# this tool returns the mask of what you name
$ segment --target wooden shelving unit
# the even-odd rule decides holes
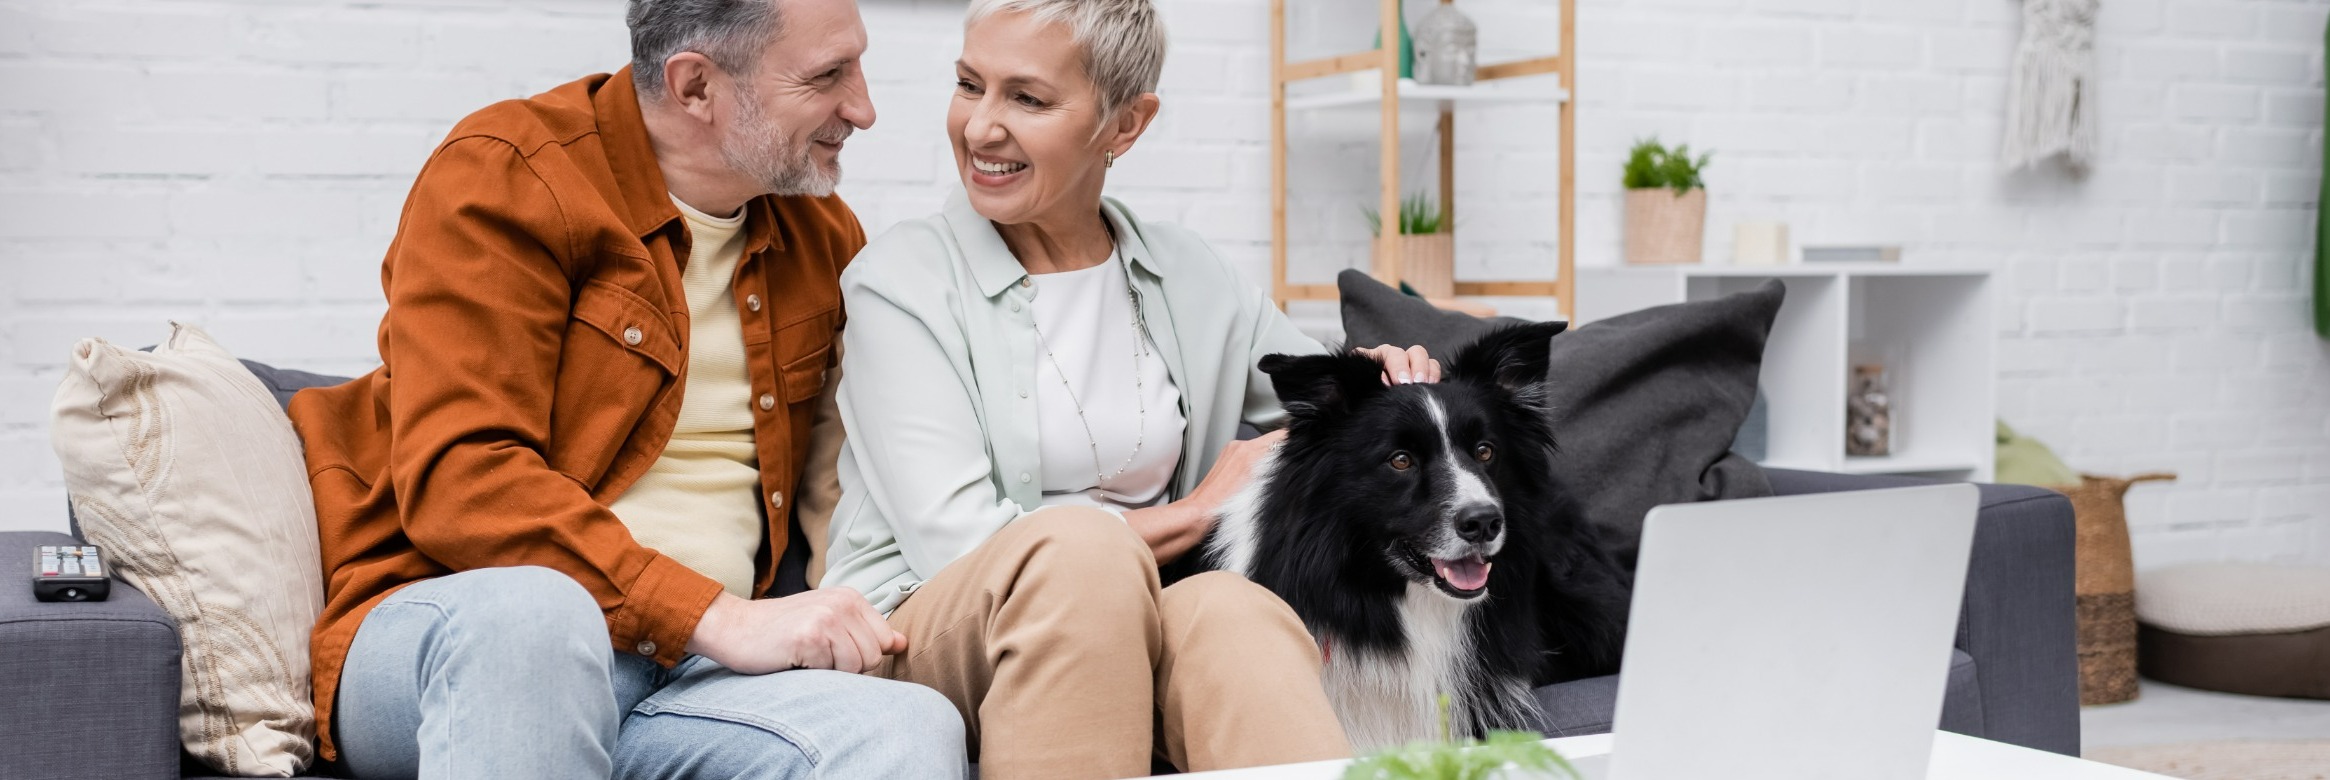
[[[1458,296],[1543,296],[1557,299],[1564,315],[1575,315],[1575,275],[1575,0],[1560,0],[1560,54],[1479,66],[1474,86],[1462,87],[1432,86],[1394,77],[1401,70],[1397,46],[1296,62],[1287,61],[1287,0],[1271,0],[1273,296],[1282,308],[1293,300],[1334,300],[1339,296],[1333,284],[1295,285],[1288,281],[1288,112],[1377,104],[1381,128],[1379,139],[1380,183],[1378,213],[1390,216],[1399,212],[1401,115],[1403,103],[1433,102],[1438,110],[1439,201],[1444,223],[1454,228],[1457,202],[1454,171],[1456,106],[1517,102],[1559,103],[1558,258],[1554,281],[1458,281],[1455,289]],[[1383,75],[1378,86],[1288,99],[1290,84],[1371,70]],[[1382,241],[1372,258],[1371,275],[1387,284],[1398,285],[1400,241]],[[1400,0],[1378,0],[1379,29],[1388,32],[1400,29]],[[1543,76],[1558,82],[1551,86],[1498,84],[1501,80]]]

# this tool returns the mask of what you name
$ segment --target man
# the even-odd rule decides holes
[[[389,307],[380,329],[381,368],[354,383],[300,393],[290,410],[304,441],[319,513],[329,600],[313,636],[321,751],[362,777],[945,777],[963,774],[962,721],[946,700],[926,689],[858,674],[906,644],[858,594],[839,589],[764,600],[787,540],[788,511],[840,324],[837,275],[866,238],[833,190],[843,140],[875,119],[857,63],[866,35],[852,0],[631,0],[632,66],[476,112],[456,126],[419,174],[383,269]]]

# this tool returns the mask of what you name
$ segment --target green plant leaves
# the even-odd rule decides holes
[[[1622,172],[1623,185],[1628,189],[1668,188],[1679,194],[1704,187],[1702,171],[1709,163],[1712,153],[1703,153],[1694,159],[1687,144],[1668,149],[1655,138],[1639,139],[1630,150]]]
[[[1548,780],[1582,780],[1582,776],[1559,753],[1543,743],[1537,734],[1518,731],[1490,731],[1486,740],[1454,740],[1450,734],[1451,698],[1444,692],[1437,697],[1439,742],[1418,742],[1391,749],[1354,762],[1346,769],[1342,780],[1483,780],[1534,776]]]
[[[1443,223],[1442,212],[1425,192],[1419,191],[1402,199],[1400,206],[1399,222],[1399,233],[1406,235],[1427,235],[1440,233],[1446,227]],[[1369,224],[1371,234],[1381,235],[1381,216],[1375,209],[1362,207],[1362,212]]]
[[[1496,731],[1489,734],[1488,739],[1438,743],[1420,742],[1382,752],[1353,763],[1344,773],[1343,780],[1487,780],[1492,777],[1537,777],[1575,780],[1581,776],[1560,754],[1541,742],[1539,736],[1530,732]]]

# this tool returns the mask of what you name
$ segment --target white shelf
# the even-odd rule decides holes
[[[1876,457],[1846,456],[1841,465],[1834,466],[1831,470],[1851,474],[1890,474],[1972,472],[1982,469],[1984,465],[1980,458],[1971,454],[1956,456],[1944,453],[1929,453],[1909,452],[1890,456]]]
[[[1831,464],[1818,461],[1768,457],[1757,464],[1768,469],[1782,469],[1804,471],[1813,471],[1834,470]]]
[[[1397,88],[1402,107],[1425,107],[1424,101],[1430,101],[1433,109],[1508,104],[1560,104],[1568,99],[1568,91],[1560,86],[1522,83],[1502,84],[1482,82],[1469,86],[1424,85],[1409,79],[1400,79]],[[1382,100],[1380,87],[1372,83],[1363,88],[1354,85],[1335,90],[1288,97],[1286,103],[1289,111],[1375,106]]]
[[[1995,335],[1990,271],[1979,267],[1906,265],[1887,263],[1818,263],[1771,266],[1704,265],[1579,267],[1578,320],[1583,324],[1652,306],[1713,299],[1778,279],[1788,292],[1767,340],[1758,382],[1766,400],[1766,450],[1761,462],[1770,467],[1861,474],[1925,474],[1982,481],[1993,477],[1995,444]],[[1850,457],[1845,452],[1846,397],[1852,363],[1861,358],[1886,363],[1893,401],[1892,457]]]
[[[1948,265],[1906,265],[1894,263],[1798,263],[1771,266],[1683,264],[1658,266],[1646,265],[1624,265],[1593,267],[1594,272],[1640,276],[1702,278],[1731,277],[1780,278],[1854,276],[1942,277],[1947,276],[1977,277],[1990,275],[1991,270],[1985,267]]]

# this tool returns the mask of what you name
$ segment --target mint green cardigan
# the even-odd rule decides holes
[[[940,214],[901,223],[866,245],[841,279],[847,321],[837,406],[846,437],[837,466],[841,495],[831,521],[824,586],[851,586],[887,615],[920,583],[1042,503],[1035,391],[1039,359],[1026,270],[958,188]],[[1167,362],[1186,420],[1181,465],[1167,492],[1170,500],[1189,495],[1245,421],[1267,430],[1280,424],[1284,415],[1269,380],[1255,365],[1270,353],[1310,354],[1324,351],[1196,235],[1176,225],[1143,221],[1117,200],[1104,198],[1101,209],[1114,228],[1148,332]]]

